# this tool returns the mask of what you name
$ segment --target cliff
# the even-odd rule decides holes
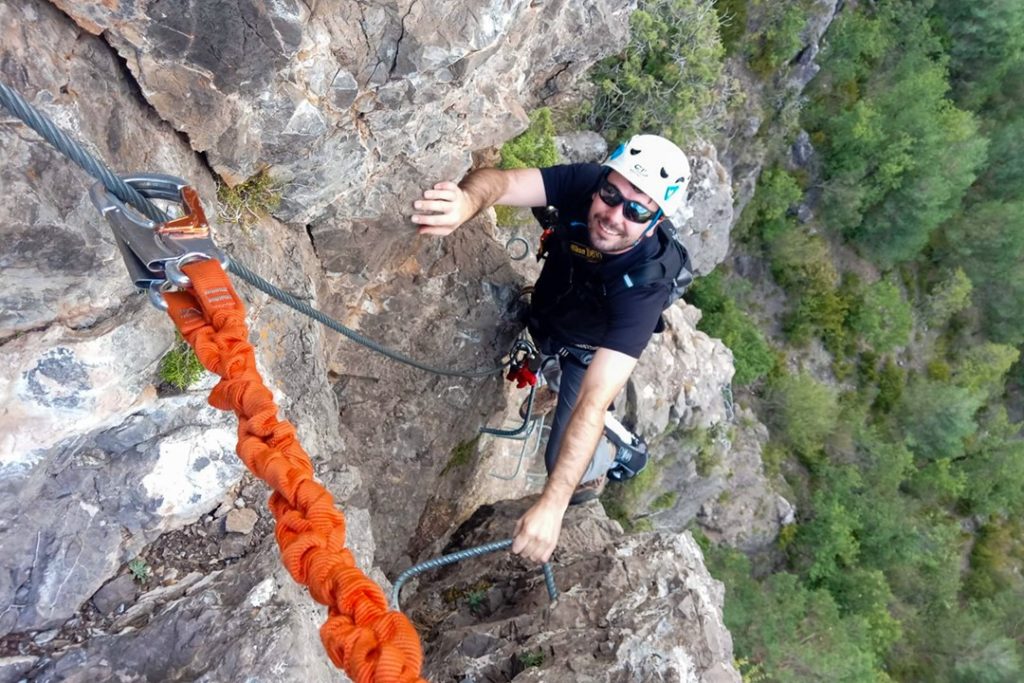
[[[417,238],[407,218],[411,201],[425,185],[463,175],[476,152],[500,144],[525,127],[527,109],[568,96],[586,68],[624,43],[631,6],[617,0],[482,3],[362,2],[123,3],[18,0],[0,5],[0,77],[118,172],[155,171],[183,176],[197,187],[212,217],[219,183],[234,186],[265,170],[282,198],[272,215],[243,223],[217,222],[216,242],[242,264],[368,336],[432,364],[461,369],[493,366],[518,331],[513,304],[531,272],[509,261],[500,232],[486,214],[444,241]],[[7,114],[0,117],[0,180],[8,199],[0,204],[0,364],[0,557],[0,680],[231,680],[243,671],[254,680],[337,680],[315,634],[323,611],[280,569],[263,485],[252,479],[234,453],[235,421],[206,405],[211,376],[182,392],[161,383],[156,366],[175,342],[171,324],[132,288],[107,226],[86,198],[92,180]],[[496,377],[473,380],[431,376],[372,354],[241,284],[261,370],[348,519],[348,541],[363,568],[384,585],[403,568],[448,544],[454,531],[481,507],[537,492],[540,481],[504,442],[476,438],[480,425],[513,421],[521,396]],[[477,664],[518,680],[577,680],[591,629],[603,629],[596,680],[636,680],[649,674],[688,680],[736,680],[728,634],[721,625],[722,587],[707,575],[699,549],[682,530],[715,488],[647,536],[625,537],[596,504],[580,513],[591,533],[571,533],[556,570],[566,598],[555,609],[502,598],[500,617],[440,634],[427,630],[428,673],[455,676],[448,653],[468,642],[495,642]],[[651,348],[621,401],[629,418],[651,439],[674,428],[707,428],[733,419],[722,392],[733,374],[729,350],[694,329],[700,312],[682,305],[669,312],[673,330]],[[724,258],[732,219],[730,180],[710,144],[692,147],[697,175],[683,232],[702,273]],[[541,667],[512,672],[502,660],[519,646],[503,642],[509,625],[541,609],[524,643],[548,651]],[[510,534],[517,503],[502,503],[486,534],[461,539]],[[411,604],[427,604],[446,588],[422,583]],[[664,637],[665,662],[647,661],[663,642],[645,642],[654,631]]]

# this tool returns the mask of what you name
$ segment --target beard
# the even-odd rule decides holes
[[[634,246],[638,238],[622,228],[621,224],[604,220],[599,211],[592,210],[588,217],[588,235],[592,247],[606,254],[618,254],[629,250]]]

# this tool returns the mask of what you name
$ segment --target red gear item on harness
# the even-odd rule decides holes
[[[537,375],[529,369],[526,365],[513,365],[509,370],[506,376],[506,380],[516,382],[516,387],[520,389],[529,386],[534,386],[537,382]]]

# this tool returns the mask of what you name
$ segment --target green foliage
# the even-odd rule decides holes
[[[143,583],[148,580],[151,574],[151,569],[147,563],[141,558],[135,558],[128,563],[128,569],[134,580],[140,583]]]
[[[784,320],[784,330],[792,343],[799,345],[805,344],[814,336],[820,336],[830,351],[837,355],[844,353],[848,344],[846,326],[849,303],[835,287],[839,279],[828,245],[822,237],[798,230],[791,230],[778,234],[770,244],[772,276],[789,294],[791,309]]]
[[[719,32],[722,44],[726,55],[736,54],[738,48],[742,45],[741,41],[745,32],[747,21],[749,0],[718,0],[713,4],[719,20]]]
[[[517,658],[519,663],[522,668],[540,667],[543,663],[545,658],[542,650],[536,650],[538,651],[523,652],[518,654]]]
[[[452,450],[448,461],[441,472],[442,476],[453,470],[461,468],[468,464],[476,453],[479,439],[478,435],[470,440],[458,443]]]
[[[954,383],[976,394],[994,398],[1003,394],[1005,379],[1010,369],[1020,357],[1020,351],[1014,347],[990,342],[985,342],[968,348],[960,354],[952,379]]]
[[[178,340],[166,354],[161,359],[158,370],[158,375],[162,381],[181,390],[187,389],[200,379],[205,370],[190,346],[178,334]]]
[[[896,406],[902,397],[902,392],[906,382],[906,373],[890,358],[885,361],[878,375],[877,386],[878,392],[874,400],[873,409],[882,414],[886,414]]]
[[[674,491],[666,491],[653,500],[650,505],[651,511],[657,511],[669,509],[674,507],[678,498],[678,493]]]
[[[962,455],[965,440],[978,429],[973,416],[982,402],[976,394],[965,388],[922,378],[914,378],[904,390],[896,410],[896,416],[905,436],[906,443],[918,457],[927,460],[936,460]]]
[[[952,316],[967,308],[971,302],[972,283],[962,268],[956,267],[932,287],[924,303],[923,319],[926,324],[934,328],[940,328],[946,325]]]
[[[805,587],[796,575],[777,572],[761,582],[751,578],[750,562],[738,551],[713,548],[708,556],[709,567],[713,575],[728,585],[724,614],[726,624],[733,636],[737,654],[764,672],[765,680],[807,683],[823,681],[888,681],[872,643],[869,622],[856,615],[844,615],[827,591]]]
[[[888,280],[882,280],[868,286],[861,299],[851,312],[849,323],[851,330],[878,353],[884,353],[907,343],[912,325],[912,309],[897,286]]]
[[[590,77],[596,89],[589,109],[583,112],[583,126],[602,133],[609,140],[623,139],[638,132],[657,133],[676,140],[688,140],[695,136],[709,133],[711,123],[706,117],[719,99],[715,87],[721,77],[724,52],[718,33],[718,17],[711,3],[704,0],[640,0],[630,19],[630,42],[620,54],[603,60],[592,69]]]
[[[719,270],[697,280],[687,293],[686,299],[702,310],[702,316],[697,328],[711,336],[720,339],[734,353],[735,375],[733,381],[738,386],[746,386],[765,376],[774,367],[775,357],[769,344],[750,316],[743,312],[735,301],[726,291],[726,280]]]
[[[963,477],[962,505],[970,514],[991,515],[1021,515],[1024,511],[1024,442],[1021,438],[1023,424],[1010,421],[1004,406],[987,411],[979,422],[979,430],[976,437],[968,441],[964,457],[955,462],[956,471]]]
[[[973,285],[973,297],[983,316],[983,329],[994,341],[1017,345],[1024,341],[1024,307],[1020,303],[1024,298],[1024,261],[1020,257],[1024,249],[1024,201],[1003,202],[997,199],[973,204],[963,213],[945,225],[943,239],[939,246],[949,260],[963,268]]]
[[[546,107],[535,110],[529,116],[529,126],[524,132],[502,145],[500,152],[501,156],[500,169],[541,168],[551,166],[557,163],[557,151],[554,138],[555,130],[550,109]]]
[[[790,447],[806,461],[816,462],[827,437],[834,430],[839,412],[838,400],[835,389],[819,382],[809,375],[801,373],[797,375],[785,375],[772,382],[767,392],[766,401],[768,424],[773,430],[774,437]]]
[[[825,177],[823,204],[828,225],[839,230],[877,263],[887,266],[914,258],[923,248],[934,230],[953,214],[984,161],[986,144],[972,115],[955,107],[946,97],[948,86],[943,62],[935,57],[940,47],[923,15],[926,8],[907,2],[881,3],[873,13],[855,12],[836,22],[825,60],[828,76],[819,80],[804,123],[819,134]],[[856,41],[866,36],[865,45]]]
[[[752,0],[752,5],[756,8],[759,30],[751,36],[747,51],[747,57],[753,70],[762,76],[768,76],[795,57],[803,46],[801,34],[806,25],[811,3],[801,0],[790,2],[774,2],[770,0]]]
[[[221,220],[237,225],[246,233],[264,216],[270,214],[280,206],[281,198],[281,186],[272,179],[268,171],[264,169],[240,184],[234,186],[218,183],[217,194],[218,204],[218,216]]]
[[[743,212],[737,232],[743,237],[754,238],[769,242],[783,232],[793,227],[795,220],[789,216],[790,209],[801,201],[803,192],[792,174],[777,166],[763,172],[758,179],[757,187],[753,197]]]
[[[1020,68],[1024,61],[1024,4],[1013,0],[983,0],[967,3],[950,0],[935,0],[934,11],[941,32],[946,38],[947,51],[950,58],[950,78],[957,101],[971,109],[978,109],[990,98],[998,93],[1005,78],[1011,70]]]

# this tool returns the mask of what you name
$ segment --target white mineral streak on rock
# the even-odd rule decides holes
[[[210,428],[188,427],[169,435],[160,442],[159,458],[152,470],[141,482],[151,498],[162,500],[155,513],[165,517],[187,519],[214,506],[227,488],[240,478],[243,466],[234,452],[238,436],[234,431],[221,427]]]

